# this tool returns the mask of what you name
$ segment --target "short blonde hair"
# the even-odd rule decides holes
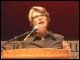
[[[49,14],[46,10],[46,9],[40,6],[34,6],[30,9],[28,17],[31,24],[33,19],[33,17],[32,15],[34,14],[32,13],[36,11],[46,15],[48,19],[48,23],[50,21]]]

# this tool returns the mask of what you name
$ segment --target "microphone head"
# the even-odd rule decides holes
[[[39,29],[39,27],[37,26],[35,26],[34,29]]]
[[[32,33],[37,31],[39,28],[38,26],[35,26],[32,30],[30,34],[32,34]]]

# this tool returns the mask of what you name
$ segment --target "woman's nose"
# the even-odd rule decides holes
[[[42,18],[43,17],[39,16],[39,20],[42,20]]]

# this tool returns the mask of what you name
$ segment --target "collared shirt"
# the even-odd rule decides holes
[[[25,48],[56,48],[60,49],[64,46],[62,46],[62,42],[64,39],[64,37],[62,35],[53,33],[50,33],[48,34],[43,38],[40,37],[35,34],[32,35],[24,42]]]

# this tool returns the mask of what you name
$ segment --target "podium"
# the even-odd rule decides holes
[[[28,48],[26,49],[17,49],[9,50],[5,50],[2,52],[1,53],[1,58],[4,59],[69,59],[69,51],[64,49],[60,49],[46,48]]]

